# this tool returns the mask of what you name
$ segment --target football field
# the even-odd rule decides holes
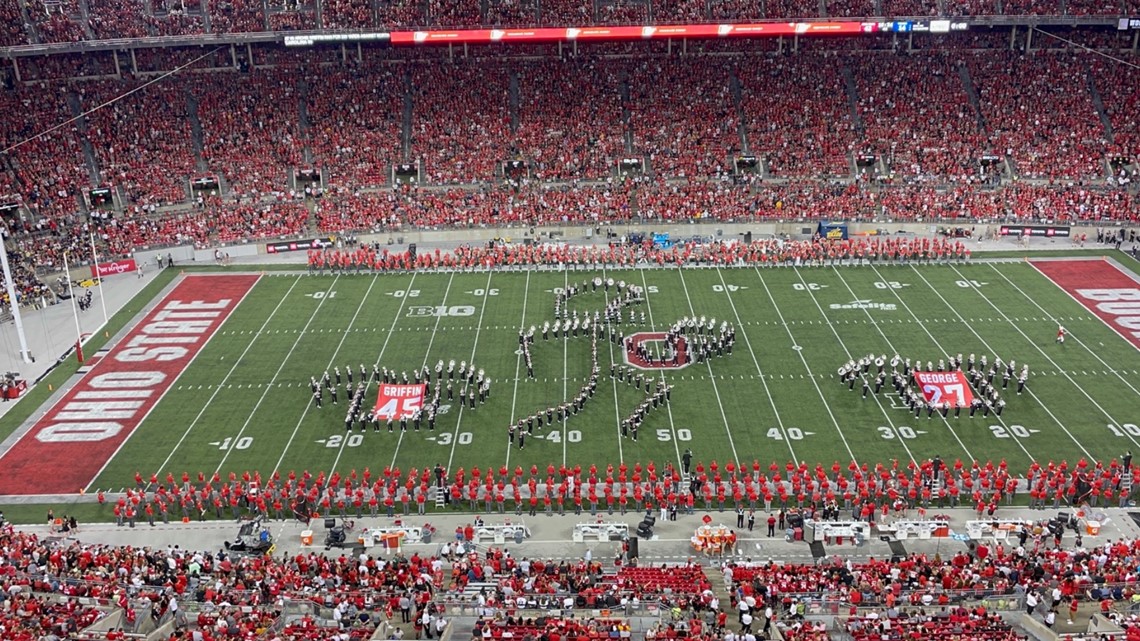
[[[700,461],[778,462],[891,464],[931,458],[1005,461],[1020,474],[1032,460],[1108,459],[1140,446],[1140,361],[1135,345],[1046,275],[1045,263],[1010,261],[956,265],[895,265],[793,268],[724,268],[315,275],[279,273],[255,274],[182,371],[172,375],[154,405],[94,469],[86,488],[116,489],[132,484],[134,476],[260,472],[340,472],[444,466],[451,470],[539,465],[677,464],[686,448]],[[598,388],[580,413],[535,430],[523,450],[509,445],[508,425],[574,397],[590,377],[590,338],[541,339],[543,322],[554,323],[556,291],[597,278],[623,281],[644,288],[644,303],[623,309],[623,334],[664,331],[683,317],[702,317],[737,328],[733,353],[676,369],[639,370],[642,376],[671,384],[670,402],[648,413],[636,441],[621,436],[621,421],[647,396],[643,388],[610,379],[610,364],[626,364],[621,344],[598,340]],[[490,397],[476,408],[443,399],[434,431],[345,431],[346,395],[334,406],[326,393],[322,408],[314,405],[309,379],[351,367],[358,383],[360,366],[406,372],[441,361],[471,362],[491,380]],[[1016,375],[1003,390],[1000,372],[994,382],[1006,404],[1001,415],[913,412],[887,383],[880,394],[862,395],[861,378],[851,389],[836,376],[841,365],[869,354],[937,363],[952,355],[996,357],[1030,367],[1025,393],[1016,394]],[[566,307],[582,316],[603,310],[617,289],[601,288],[574,296]],[[532,350],[535,377],[528,377],[517,331],[538,326]],[[1125,275],[1105,261],[1083,261],[1077,276],[1096,280],[1099,268]],[[369,382],[365,406],[375,405],[378,385]],[[1054,341],[1060,324],[1069,332],[1063,345]],[[190,274],[182,282],[217,278]]]

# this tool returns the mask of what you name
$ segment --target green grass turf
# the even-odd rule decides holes
[[[1025,262],[945,266],[896,266],[787,269],[717,269],[315,276],[268,273],[258,284],[91,486],[115,490],[132,484],[134,474],[262,472],[380,470],[387,466],[464,468],[561,464],[675,463],[688,446],[699,460],[820,463],[905,463],[938,455],[946,459],[1006,460],[1020,474],[1031,460],[1109,458],[1140,444],[1136,350]],[[647,287],[646,324],[634,330],[662,330],[684,315],[716,317],[738,327],[734,354],[664,374],[675,388],[668,409],[649,413],[637,443],[619,437],[619,422],[641,399],[641,394],[608,378],[610,359],[622,359],[615,345],[599,342],[600,386],[583,413],[529,441],[525,450],[508,448],[506,426],[513,420],[573,396],[589,374],[588,338],[535,343],[535,379],[528,379],[516,353],[518,328],[553,319],[554,288],[596,276],[614,277]],[[339,406],[311,407],[308,380],[336,364],[408,370],[439,359],[474,362],[494,380],[490,401],[473,411],[453,405],[438,421],[436,432],[344,434],[344,395]],[[916,418],[884,397],[864,398],[836,382],[835,371],[850,356],[897,353],[907,358],[936,361],[948,354],[987,354],[1030,364],[1030,393],[1018,396],[1008,389],[1003,417]],[[585,313],[605,306],[602,292],[574,298],[570,307]],[[10,519],[39,520],[44,506],[5,507]],[[895,305],[894,309],[831,309],[855,300]],[[422,306],[472,311],[471,315],[420,316]],[[106,517],[96,505],[73,508],[82,520]],[[1061,346],[1053,342],[1058,321],[1070,329],[1072,340]]]
[[[135,473],[198,473],[379,470],[385,467],[540,465],[673,462],[689,446],[700,460],[819,461],[904,462],[934,456],[1006,460],[1019,472],[1032,460],[1115,456],[1132,438],[1115,436],[1106,426],[1137,422],[1133,348],[1026,264],[1007,263],[927,267],[604,271],[395,275],[265,276],[93,485],[113,489],[129,484]],[[618,437],[618,421],[640,400],[631,387],[610,384],[609,363],[621,354],[600,342],[601,386],[582,414],[530,441],[525,450],[507,448],[506,427],[510,421],[573,395],[589,373],[588,339],[537,342],[534,351],[536,379],[527,379],[517,356],[517,328],[552,319],[554,289],[599,274],[647,286],[646,329],[661,329],[690,313],[726,320],[739,327],[734,355],[664,374],[675,387],[668,410],[650,413],[637,443]],[[439,419],[436,432],[383,433],[344,438],[344,405],[312,408],[307,381],[327,368],[379,364],[406,371],[438,359],[475,362],[494,380],[491,400],[473,411],[454,406]],[[989,354],[1031,365],[1030,395],[1006,395],[1009,404],[1002,418],[916,419],[882,397],[864,400],[835,381],[834,372],[849,356],[898,352],[908,358],[936,361],[948,353]],[[602,292],[576,297],[570,307],[584,312],[605,306]],[[1059,318],[1092,352],[1073,340],[1061,347],[1052,342]],[[422,306],[472,311],[470,316],[416,316]],[[894,309],[831,309],[858,299],[894,305]]]

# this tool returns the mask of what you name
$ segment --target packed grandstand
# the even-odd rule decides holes
[[[208,0],[198,3],[125,0],[0,0],[0,186],[16,286],[27,302],[47,293],[68,249],[84,255],[91,235],[107,257],[178,244],[206,248],[283,238],[482,227],[510,228],[784,220],[919,221],[970,227],[1008,221],[1112,226],[1137,222],[1140,119],[1135,31],[1117,29],[1115,17],[1140,15],[1140,3],[1081,0],[688,0],[674,1]],[[636,636],[652,639],[830,638],[1004,641],[1022,635],[988,606],[1036,592],[1062,614],[1090,607],[1113,613],[1129,641],[1140,638],[1140,625],[1124,609],[1136,601],[1135,542],[1050,545],[1049,530],[1028,532],[1021,544],[853,563],[740,562],[729,569],[631,567],[591,561],[519,561],[495,547],[378,560],[312,552],[282,557],[231,557],[207,551],[54,542],[7,526],[0,533],[0,637],[19,641],[73,638],[103,620],[91,639],[159,638],[186,640],[399,638],[400,619],[429,639],[439,617],[473,615],[477,639],[593,640],[631,637],[623,607],[649,602],[670,615]],[[1069,505],[1078,491],[1093,505],[1124,505],[1122,465],[1081,461],[1010,472],[1003,462],[873,466],[695,467],[701,493],[679,491],[676,470],[549,468],[449,471],[443,480],[450,498],[474,511],[641,511],[663,502],[689,508],[842,506],[863,516],[965,505],[989,516],[1019,493],[1041,509]],[[283,31],[688,23],[872,16],[986,17],[1005,24],[942,35],[896,34],[836,39],[787,38],[473,48],[285,47],[242,34]],[[433,478],[426,469],[347,478],[302,475],[148,479],[111,501],[120,521],[244,517],[289,518],[298,500],[340,517],[374,515],[426,501]],[[313,269],[491,266],[579,261],[604,264],[812,260],[843,255],[964,259],[970,249],[952,239],[930,243],[866,240],[688,247],[470,248],[411,259],[368,246],[310,255]],[[798,610],[805,601],[843,618],[843,626],[820,629]],[[536,620],[520,613],[553,598],[569,595],[574,607]],[[104,48],[80,44],[164,36],[189,38],[170,48],[125,41]],[[605,609],[604,617],[574,616],[572,608]]]
[[[50,270],[60,267],[62,250],[79,246],[92,228],[105,255],[125,256],[135,248],[189,243],[199,247],[307,235],[485,226],[618,225],[630,222],[797,220],[1117,223],[1136,219],[1137,71],[1129,63],[1135,31],[1089,28],[986,27],[949,35],[880,34],[842,39],[784,38],[686,42],[602,43],[573,48],[543,44],[490,49],[327,47],[288,49],[275,45],[126,49],[11,57],[4,61],[0,140],[6,149],[0,179],[6,222],[19,243],[22,261]],[[11,1],[6,11],[27,27],[7,38],[11,45],[97,37],[151,34],[155,26],[143,7],[53,4],[48,22],[34,20],[44,8]],[[434,22],[476,24],[484,18],[452,8]],[[313,7],[269,4],[269,15],[312,13]],[[252,29],[239,6],[226,5],[234,25]],[[353,15],[352,7],[316,5],[323,15]],[[582,12],[569,5],[551,11],[565,20]],[[1101,13],[1096,7],[1069,2],[1068,12]]]

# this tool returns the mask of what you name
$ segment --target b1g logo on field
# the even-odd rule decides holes
[[[407,317],[468,317],[475,315],[475,307],[468,305],[444,306],[408,306]]]
[[[681,369],[687,367],[689,363],[687,343],[685,337],[677,337],[674,351],[666,353],[665,339],[667,335],[663,332],[639,332],[625,338],[624,360],[629,365],[642,369]],[[663,360],[662,355],[668,356]]]

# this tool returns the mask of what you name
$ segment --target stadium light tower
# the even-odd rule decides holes
[[[0,265],[3,271],[4,282],[16,329],[20,347],[20,358],[25,363],[31,363],[35,361],[29,349],[19,309],[19,302],[16,295],[15,287],[12,277],[8,259],[6,243],[9,231],[5,228],[0,232],[5,246],[0,247]]]

